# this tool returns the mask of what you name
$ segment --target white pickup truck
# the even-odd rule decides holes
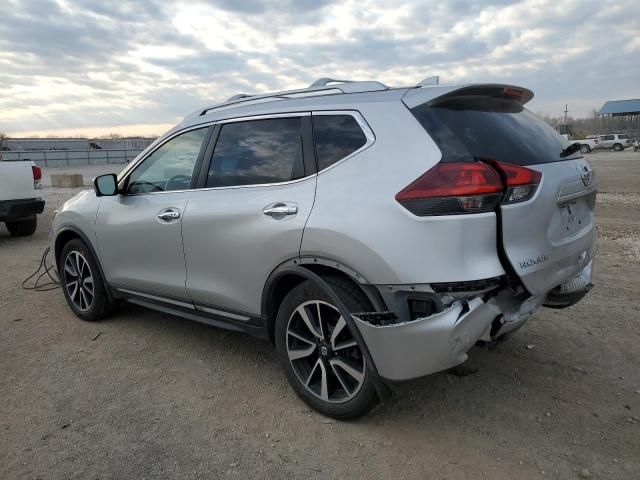
[[[0,222],[4,222],[11,236],[24,236],[31,235],[35,232],[37,225],[37,215],[43,212],[45,202],[42,197],[42,170],[30,161],[2,161],[0,156]]]

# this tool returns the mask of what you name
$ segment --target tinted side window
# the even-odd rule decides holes
[[[313,125],[316,153],[318,164],[318,169],[322,170],[326,168],[356,151],[366,144],[367,139],[364,133],[355,119],[350,115],[313,115]]]
[[[224,124],[221,129],[215,148],[208,174],[206,186],[211,187],[263,184],[287,181],[304,176],[302,137],[302,117],[258,120]]]
[[[168,141],[147,157],[130,175],[127,184],[127,193],[134,194],[164,191],[171,191],[189,189],[195,165],[203,142],[207,134],[208,127],[184,133]]]

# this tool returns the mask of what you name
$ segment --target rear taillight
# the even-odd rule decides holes
[[[401,191],[395,196],[396,200],[416,216],[469,214],[493,211],[502,197],[503,187],[500,177],[496,171],[487,164],[480,162],[453,162],[449,163],[439,163]]]
[[[42,172],[40,168],[36,166],[32,166],[32,171],[34,186],[35,189],[41,189],[42,187],[42,182],[41,184],[42,176]]]
[[[541,172],[520,166],[491,160],[487,160],[500,174],[506,189],[502,204],[510,204],[527,201],[533,197],[540,183],[542,176]]]

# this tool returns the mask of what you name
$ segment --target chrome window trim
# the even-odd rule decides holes
[[[365,150],[372,146],[376,140],[375,134],[360,112],[355,110],[323,110],[321,111],[312,111],[312,116],[350,115],[354,118],[362,130],[366,138],[366,142],[363,146],[346,156],[335,162],[329,166],[317,172],[320,175],[330,170],[340,164]]]
[[[376,137],[372,130],[360,112],[353,110],[321,110],[317,111],[310,111],[252,115],[220,119],[187,127],[170,135],[143,157],[131,164],[121,174],[123,179],[118,181],[118,185],[125,181],[136,166],[142,162],[163,145],[177,136],[193,130],[232,123],[275,118],[290,118],[326,115],[348,115],[354,118],[366,136],[366,142],[362,147],[324,169],[301,178],[282,182],[218,187],[207,187],[192,189],[140,193],[136,194],[122,194],[128,196],[153,195],[192,192],[199,191],[220,190],[276,186],[281,186],[296,183],[307,180],[325,172],[367,149],[375,143]]]
[[[246,188],[267,187],[273,187],[286,185],[298,183],[304,181],[310,180],[312,178],[317,176],[317,171],[307,176],[292,180],[280,182],[272,183],[255,184],[243,185],[239,185],[216,187],[206,187],[190,190],[195,192],[217,190],[225,190]],[[173,193],[171,192],[151,192],[156,194],[159,193]]]
[[[286,118],[292,118],[312,116],[310,111],[305,111],[303,112],[296,112],[264,114],[258,114],[246,116],[236,117],[232,117],[225,119],[219,119],[214,123],[222,125],[230,123],[244,122],[248,121],[269,119]]]

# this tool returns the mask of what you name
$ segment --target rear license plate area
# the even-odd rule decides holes
[[[563,226],[567,232],[571,232],[579,230],[582,226],[583,222],[583,208],[579,205],[577,199],[566,203],[560,206],[560,208]]]

